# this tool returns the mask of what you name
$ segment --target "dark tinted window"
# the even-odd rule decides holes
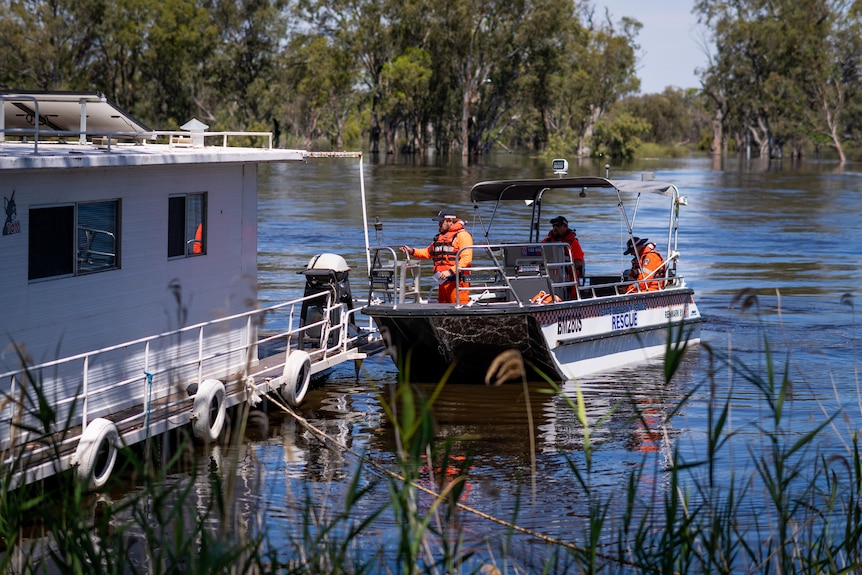
[[[74,271],[74,205],[43,208],[37,208],[29,210],[29,272],[28,276],[30,280],[63,275],[71,275]]]

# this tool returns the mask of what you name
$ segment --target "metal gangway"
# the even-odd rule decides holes
[[[195,436],[206,441],[217,439],[223,425],[225,410],[246,401],[256,405],[266,393],[279,393],[288,404],[296,405],[302,402],[312,378],[339,364],[352,360],[358,362],[382,349],[382,342],[370,319],[359,317],[362,308],[352,309],[334,300],[333,293],[324,292],[127,342],[34,365],[23,348],[16,348],[22,367],[0,375],[0,470],[18,486],[77,467],[81,476],[90,475],[91,488],[105,482],[111,470],[98,467],[113,463],[118,447],[131,445],[190,424]],[[318,307],[313,321],[303,321],[302,312],[310,306]]]

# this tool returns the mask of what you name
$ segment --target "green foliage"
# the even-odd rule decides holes
[[[733,137],[739,142],[749,139],[762,156],[780,157],[787,146],[793,155],[801,155],[812,142],[823,142],[834,148],[842,163],[845,158],[843,141],[851,130],[851,111],[858,106],[862,52],[862,22],[858,7],[844,0],[823,0],[801,3],[785,0],[773,1],[759,0],[742,4],[725,0],[699,0],[694,7],[701,19],[711,30],[717,49],[714,57],[703,74],[703,83],[712,108],[720,113],[724,140]]]
[[[598,123],[620,103],[623,111],[650,124],[649,132],[633,134],[643,141],[669,146],[691,145],[714,152],[733,151],[732,141],[763,156],[800,155],[832,149],[841,162],[862,134],[862,9],[846,0],[732,2],[728,0],[697,0],[694,8],[711,37],[709,64],[700,72],[703,90],[668,88],[660,94],[635,95],[639,23],[625,16],[614,22],[610,13],[600,17],[591,6],[569,0],[533,0],[477,4],[471,0],[398,2],[394,0],[240,0],[21,0],[0,3],[0,87],[6,89],[99,90],[154,129],[174,128],[195,116],[217,129],[238,130],[260,125],[281,133],[280,142],[334,149],[369,141],[372,151],[417,153],[432,147],[441,152],[460,149],[463,156],[485,153],[496,147],[566,151],[567,157],[599,153],[590,147]],[[622,158],[638,147],[635,141],[613,145]],[[618,129],[613,139],[632,132]],[[607,120],[600,129],[607,139]]]
[[[635,155],[641,143],[641,138],[651,128],[648,122],[641,118],[636,118],[625,112],[610,118],[606,117],[596,123],[593,139],[592,155],[595,157],[602,156],[620,160],[631,160]]]
[[[646,141],[667,146],[676,146],[699,143],[702,130],[711,128],[706,109],[706,101],[696,89],[683,90],[678,88],[668,87],[661,93],[627,97],[619,103],[616,107],[638,118],[643,118],[650,123],[650,131],[643,137]]]

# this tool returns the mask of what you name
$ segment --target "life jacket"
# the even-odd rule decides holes
[[[459,249],[472,244],[472,238],[463,225],[462,221],[458,221],[451,226],[447,232],[438,234],[434,236],[432,243],[429,247],[430,256],[433,261],[435,271],[446,271],[450,269],[454,269],[456,264],[456,255]],[[467,265],[472,258],[472,254],[467,252],[469,256]],[[459,239],[458,234],[464,234]],[[454,245],[458,239],[458,246]]]
[[[193,243],[193,254],[199,254],[203,253],[203,232],[202,223],[199,223],[196,230],[195,237]]]
[[[546,303],[559,302],[563,300],[560,297],[555,295],[549,294],[543,290],[540,290],[536,295],[532,297],[530,301],[533,303],[548,304]]]

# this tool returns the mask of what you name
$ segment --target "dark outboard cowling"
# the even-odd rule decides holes
[[[302,332],[298,340],[299,348],[322,348],[336,345],[340,337],[340,325],[342,321],[342,313],[353,309],[353,300],[349,282],[349,267],[344,259],[337,254],[326,253],[315,255],[304,270],[297,272],[306,276],[305,296],[321,294],[319,298],[311,298],[302,303],[300,325],[305,326],[322,321],[325,311],[327,293],[332,294],[332,304],[334,308],[330,313],[331,328],[327,342],[323,341],[323,326],[316,326]],[[351,314],[350,324],[355,325],[355,319]]]

